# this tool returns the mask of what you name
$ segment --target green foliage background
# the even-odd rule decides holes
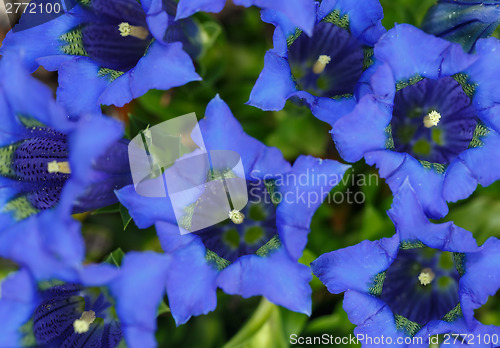
[[[272,46],[273,27],[261,21],[258,8],[248,9],[227,5],[224,11],[217,15],[199,14],[195,16],[203,28],[205,52],[195,65],[203,80],[168,91],[152,91],[124,108],[106,110],[128,120],[128,132],[131,137],[149,124],[155,124],[174,117],[192,112],[203,118],[206,105],[217,93],[226,101],[246,132],[268,145],[278,147],[292,163],[300,153],[340,160],[329,134],[329,126],[314,118],[308,109],[289,103],[281,112],[265,112],[245,104],[263,65],[264,52]],[[338,337],[348,336],[354,329],[342,308],[342,295],[331,295],[315,277],[311,283],[313,290],[313,311],[311,317],[289,311],[258,297],[248,299],[224,294],[219,290],[217,310],[209,314],[193,318],[186,324],[177,328],[166,306],[158,318],[157,339],[160,347],[288,347],[290,333],[302,336],[319,336],[329,334]],[[363,204],[323,204],[314,217],[308,244],[301,261],[307,265],[321,254],[355,244],[366,239],[373,240],[393,235],[394,228],[386,213],[392,202],[391,192],[382,179],[373,180],[371,185],[359,185],[351,180],[359,174],[376,174],[376,170],[360,162],[353,165],[344,183],[333,190],[332,195],[337,191],[363,192],[367,198]],[[88,262],[102,262],[115,249],[120,248],[125,252],[133,250],[152,250],[162,252],[154,229],[139,230],[122,207],[118,205],[79,217],[83,222],[83,234],[86,242]],[[490,236],[500,237],[500,183],[487,188],[481,188],[469,199],[452,205],[448,219],[471,231],[481,244]],[[382,0],[385,16],[383,23],[388,30],[395,22],[419,25],[434,0]],[[496,299],[491,299],[476,315],[483,323],[500,325],[500,307],[497,294]],[[10,265],[4,265],[2,274],[11,269]]]

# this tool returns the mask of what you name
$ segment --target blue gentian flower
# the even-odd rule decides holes
[[[425,17],[421,26],[424,31],[430,34],[458,43],[468,52],[472,52],[478,39],[491,36],[500,23],[500,10],[498,0],[488,0],[484,1],[472,0],[457,1],[449,0],[441,0],[430,8]]]
[[[263,295],[271,301],[295,311],[310,314],[311,306],[310,271],[306,266],[297,262],[306,246],[310,223],[313,215],[328,193],[341,179],[348,166],[329,160],[321,160],[306,156],[299,157],[291,168],[278,149],[268,147],[246,134],[233,116],[228,106],[217,96],[207,105],[206,116],[199,124],[207,150],[229,150],[237,153],[241,156],[249,199],[248,205],[229,220],[193,233],[187,233],[182,226],[178,226],[170,200],[165,198],[150,198],[139,196],[132,185],[125,187],[117,192],[120,202],[126,207],[138,226],[142,228],[155,224],[163,250],[171,257],[167,282],[167,292],[172,313],[177,324],[185,323],[192,315],[206,314],[216,308],[216,289],[220,286],[227,294],[238,294],[244,297]],[[194,210],[199,201],[195,199]]]
[[[321,2],[317,9],[315,25],[311,36],[307,36],[285,17],[275,11],[263,11],[262,18],[276,26],[274,34],[274,48],[267,52],[264,59],[264,67],[250,95],[249,104],[265,110],[281,110],[289,98],[302,99],[307,103],[315,116],[324,121],[332,123],[351,110],[355,106],[354,89],[364,69],[371,65],[372,48],[385,31],[381,23],[383,16],[382,8],[378,0],[372,0],[360,2],[353,0],[328,0]]]
[[[85,115],[77,120],[69,119],[53,99],[51,91],[33,78],[21,66],[14,56],[3,57],[0,66],[0,73],[3,78],[0,84],[0,107],[1,112],[0,152],[0,255],[27,266],[37,275],[53,268],[60,263],[75,266],[83,259],[83,247],[78,223],[70,218],[71,214],[90,210],[118,202],[113,190],[131,183],[131,178],[128,160],[127,144],[122,141],[123,127],[121,123],[106,117]]]
[[[175,3],[169,0],[159,1],[143,1],[142,4],[135,0],[94,0],[82,1],[62,16],[43,24],[30,28],[31,22],[37,19],[26,13],[15,31],[10,31],[3,43],[1,54],[20,52],[27,66],[33,70],[40,64],[49,70],[59,70],[59,80],[58,99],[72,116],[87,111],[98,112],[101,104],[121,106],[142,95],[151,89],[167,89],[185,84],[201,78],[195,73],[193,64],[189,56],[183,49],[183,45],[194,53],[197,49],[193,45],[193,39],[182,33],[193,31],[193,23],[174,23]],[[29,27],[23,31],[23,26]]]
[[[498,88],[495,77],[499,60],[497,39],[480,40],[477,45],[477,55],[467,55],[459,45],[427,34],[409,25],[398,25],[381,38],[374,51],[376,63],[363,74],[358,91],[359,102],[354,110],[333,125],[333,138],[341,155],[345,160],[355,162],[364,157],[367,163],[378,167],[381,175],[395,193],[407,176],[417,193],[428,216],[432,218],[442,218],[448,211],[447,203],[466,198],[474,191],[478,183],[486,187],[500,178],[500,165],[497,160],[500,142],[498,116]]]
[[[254,6],[275,11],[287,17],[289,21],[309,35],[311,35],[314,25],[316,15],[315,10],[315,0],[233,0],[234,4],[247,7]],[[227,0],[179,0],[178,9],[176,19],[186,18],[199,11],[210,12],[221,12]]]
[[[36,282],[25,268],[8,276],[2,283],[2,297],[0,301],[0,346],[5,347],[88,347],[104,347],[115,348],[124,338],[128,347],[156,347],[154,333],[156,329],[156,314],[164,293],[164,280],[167,262],[165,256],[152,253],[131,253],[125,256],[120,269],[106,264],[88,266],[82,269],[79,274],[68,279],[52,279]]]
[[[373,241],[364,241],[356,245],[322,255],[311,264],[314,273],[327,287],[330,292],[336,294],[345,292],[343,306],[351,322],[356,325],[355,334],[364,337],[363,347],[382,346],[370,342],[367,337],[378,339],[385,337],[387,346],[392,345],[403,347],[429,346],[429,336],[444,334],[474,335],[477,345],[477,334],[500,334],[500,327],[483,325],[473,317],[473,310],[485,304],[489,295],[494,295],[500,287],[500,278],[496,269],[500,253],[500,240],[491,237],[482,247],[478,247],[471,233],[449,222],[438,224],[431,223],[425,215],[416,193],[406,179],[396,195],[391,209],[388,213],[397,229],[394,237]],[[482,340],[478,346],[495,346]]]

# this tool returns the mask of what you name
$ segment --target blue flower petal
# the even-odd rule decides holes
[[[119,317],[122,332],[129,347],[146,347],[157,347],[155,337],[157,311],[165,292],[165,282],[169,260],[168,256],[149,252],[130,252],[124,258],[120,270],[120,276],[110,284],[110,289],[116,300],[116,310]]]
[[[278,185],[278,189],[283,198],[276,211],[276,222],[281,239],[287,251],[295,262],[299,259],[307,243],[307,237],[312,217],[332,188],[342,181],[345,172],[350,166],[342,164],[336,161],[328,160],[322,160],[309,156],[300,156],[295,162],[291,170],[286,177],[293,179],[284,181],[284,185]]]
[[[386,31],[381,22],[383,15],[383,10],[379,0],[365,0],[361,7],[359,2],[351,0],[324,0],[321,3],[318,13],[319,20],[325,17],[335,10],[340,10],[340,16],[348,15],[349,21],[349,29],[353,35],[366,45],[373,46]]]
[[[177,20],[188,17],[199,11],[216,13],[220,12],[223,8],[225,4],[226,0],[180,0],[178,4],[177,10],[176,19]]]
[[[367,95],[360,100],[353,112],[343,117],[333,125],[332,135],[338,150],[343,159],[350,162],[355,162],[361,159],[365,153],[372,151],[381,150],[385,149],[388,135],[385,131],[391,120],[391,114],[387,111],[382,110],[373,96]]]
[[[291,260],[286,251],[281,248],[263,257],[255,255],[248,255],[241,257],[222,271],[217,279],[217,283],[226,293],[233,294],[238,294],[245,298],[261,295],[265,297],[275,304],[283,306],[291,310],[309,315],[311,314],[311,290],[309,283],[312,278],[309,270],[306,266]]]
[[[170,309],[177,325],[180,325],[188,321],[191,316],[206,314],[215,309],[217,300],[216,295],[216,279],[218,272],[214,265],[210,264],[205,257],[206,253],[206,249],[200,240],[192,235],[180,235],[178,226],[167,223],[160,222],[156,224],[157,233],[163,248],[171,257],[171,260],[166,281]]]
[[[399,246],[400,237],[396,235],[391,238],[386,238],[375,241],[370,241],[366,240],[356,245],[341,249],[321,255],[318,259],[312,262],[311,265],[313,272],[327,287],[329,292],[336,294],[349,290],[354,290],[368,294],[371,288],[374,284],[374,278],[377,274],[386,270],[396,258]]]
[[[100,104],[122,106],[133,99],[141,96],[151,89],[156,89],[167,90],[173,87],[181,86],[192,81],[196,81],[202,79],[196,73],[191,59],[187,53],[182,50],[182,44],[178,42],[169,44],[163,44],[155,40],[149,47],[144,57],[141,58],[135,67],[111,83],[103,93],[98,101]]]
[[[465,273],[460,280],[460,300],[464,316],[469,325],[473,322],[474,310],[480,307],[488,301],[489,296],[494,296],[500,288],[500,275],[498,271],[498,266],[500,262],[500,240],[491,236],[481,247],[479,252],[466,254],[465,261]]]
[[[97,101],[106,88],[110,83],[106,76],[98,76],[99,68],[90,58],[84,57],[78,57],[64,63],[59,67],[59,86],[57,90],[57,100],[67,111],[69,116],[76,117],[86,113],[93,113],[98,114],[101,112],[101,108]]]
[[[478,183],[485,187],[500,179],[500,162],[492,159],[498,157],[500,146],[500,135],[493,131],[489,131],[491,132],[480,140],[484,143],[481,146],[469,149],[458,156],[456,163],[452,163],[446,175],[443,191],[445,198],[449,201],[455,201],[459,199],[464,199],[470,196],[473,192]]]
[[[265,174],[276,175],[289,171],[290,166],[278,149],[266,146],[254,138],[247,135],[233,115],[226,103],[217,95],[207,106],[204,119],[199,122],[200,127],[204,142],[208,150],[231,150],[236,152],[241,156],[244,169],[248,179],[261,178]]]
[[[156,40],[163,40],[168,26],[169,20],[167,12],[164,9],[164,0],[142,0],[141,5],[144,10],[146,14],[146,21],[148,25],[148,29]],[[170,3],[170,0],[166,1]]]
[[[32,315],[35,307],[34,304],[38,301],[38,297],[35,285],[27,271],[23,269],[15,273],[10,275],[2,281],[1,287],[0,310],[0,347],[20,347],[21,343],[22,335],[19,328],[27,322]]]
[[[251,92],[248,104],[259,108],[266,111],[270,110],[277,111],[283,109],[284,106],[288,97],[297,90],[295,82],[293,80],[290,68],[286,59],[271,52],[267,52],[264,59],[264,67]]]
[[[427,169],[418,161],[410,155],[404,154],[404,160],[399,164],[401,157],[393,154],[388,150],[383,152],[376,152],[368,154],[365,158],[367,163],[371,165],[375,164],[379,167],[385,168],[389,176],[382,176],[390,187],[393,193],[397,192],[404,181],[408,178],[411,185],[415,191],[419,200],[424,208],[425,214],[430,218],[438,219],[444,217],[448,211],[448,207],[445,200],[442,196],[444,175],[431,168]],[[390,167],[394,167],[391,173]]]
[[[121,204],[127,208],[136,225],[140,228],[146,228],[158,221],[166,221],[175,222],[175,216],[169,197],[161,198],[145,197],[138,194],[135,189],[134,185],[128,185],[119,190],[115,191],[117,197]],[[161,177],[154,179],[155,183],[160,181],[163,186],[163,180]]]

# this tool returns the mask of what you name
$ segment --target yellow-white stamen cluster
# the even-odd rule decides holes
[[[120,30],[120,35],[124,37],[131,36],[144,40],[148,37],[150,33],[149,33],[148,29],[145,28],[140,26],[133,26],[126,22],[123,22],[118,25],[119,32]]]
[[[328,63],[329,64],[331,60],[331,57],[327,55],[320,55],[317,60],[313,67],[313,72],[316,74],[321,74],[325,69]]]
[[[47,169],[48,173],[54,173],[71,174],[71,170],[69,164],[69,162],[65,161],[61,162],[58,162],[54,160],[55,161],[49,162],[47,164]]]
[[[424,126],[427,128],[431,128],[438,125],[440,121],[441,117],[441,114],[438,112],[434,110],[432,110],[432,111],[428,113],[429,114],[425,116],[423,120]]]
[[[434,280],[435,276],[434,272],[429,268],[424,268],[421,272],[419,276],[418,277],[419,282],[420,280],[421,285],[425,285],[424,286],[428,285]]]
[[[81,316],[80,319],[75,320],[73,324],[74,330],[75,333],[80,334],[84,333],[88,331],[90,326],[95,320],[96,319],[95,312],[91,310],[87,311],[84,311]]]
[[[240,224],[243,223],[245,216],[240,211],[236,210],[231,210],[228,215],[231,221],[236,224]]]

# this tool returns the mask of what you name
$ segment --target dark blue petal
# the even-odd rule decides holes
[[[418,29],[408,24],[401,24],[396,26],[385,34],[375,46],[374,53],[376,58],[388,63],[391,67],[394,77],[396,81],[406,81],[417,75],[424,77],[435,79],[442,76],[449,76],[463,71],[471,65],[477,58],[473,56],[468,55],[457,45],[425,33]]]
[[[465,259],[465,273],[460,280],[460,300],[464,316],[469,326],[473,324],[474,310],[480,307],[487,302],[489,296],[494,296],[500,288],[500,275],[498,271],[498,267],[500,260],[500,240],[491,236],[481,247],[479,252],[466,254]]]
[[[380,36],[386,32],[385,28],[382,26],[381,21],[383,17],[383,10],[379,0],[365,0],[362,4],[359,2],[351,0],[324,0],[321,3],[318,13],[318,18],[322,19],[335,10],[340,10],[340,16],[348,15],[349,21],[349,29],[351,33],[366,45],[372,46],[379,40]]]
[[[285,248],[293,260],[298,260],[307,243],[307,237],[312,217],[332,188],[338,184],[342,179],[346,171],[350,166],[342,164],[336,161],[319,159],[309,156],[300,156],[295,162],[287,177],[296,179],[294,180],[288,180],[282,185],[278,185],[278,189],[283,198],[276,211],[276,222],[280,236]],[[298,183],[293,181],[298,180]]]
[[[338,150],[343,159],[350,162],[355,162],[361,159],[367,152],[385,149],[388,138],[388,134],[385,131],[391,120],[391,113],[387,110],[383,110],[373,96],[367,95],[360,100],[353,112],[343,117],[333,125],[332,135]]]
[[[201,79],[195,71],[191,59],[187,53],[183,51],[181,43],[175,43],[164,45],[155,40],[149,47],[144,57],[140,59],[135,68],[132,69],[112,82],[106,89],[98,100],[99,104],[122,106],[133,99],[141,96],[151,89],[158,89],[165,90],[175,87],[180,86],[192,81],[196,81]]]
[[[107,77],[97,75],[100,69],[90,58],[83,57],[75,58],[62,64],[59,69],[59,86],[57,90],[57,101],[67,110],[69,115],[73,117],[77,117],[86,113],[93,113],[97,114],[101,112],[101,108],[97,101],[110,82]]]
[[[216,13],[220,12],[223,8],[225,4],[226,0],[180,0],[178,4],[176,19],[177,20],[188,17],[199,11]]]
[[[472,52],[478,39],[490,36],[500,23],[500,10],[497,2],[478,1],[474,0],[458,1],[446,1],[440,1],[429,9],[422,23],[421,28],[426,32],[453,42],[459,43],[465,51]]]
[[[481,139],[482,145],[465,151],[451,164],[447,171],[443,188],[443,195],[447,200],[452,202],[469,197],[474,191],[477,185],[488,186],[500,178],[500,162],[492,159],[497,158],[500,150],[500,135],[491,129],[490,133]]]
[[[120,275],[116,280],[111,283],[110,288],[112,293],[116,299],[116,310],[120,320],[120,325],[126,341],[131,348],[140,347],[150,348],[157,347],[155,337],[157,311],[165,292],[165,283],[167,276],[167,271],[169,260],[167,256],[150,252],[138,253],[140,252],[131,252],[126,255],[120,268]]]
[[[229,150],[237,152],[241,157],[247,179],[262,178],[265,174],[276,175],[289,171],[290,167],[289,163],[285,161],[282,154],[278,149],[266,146],[257,140],[247,135],[233,115],[226,103],[217,95],[207,106],[204,119],[199,122],[202,135],[206,146],[208,150]]]
[[[409,336],[402,330],[397,330],[394,315],[388,306],[384,302],[377,298],[367,294],[349,290],[345,293],[343,307],[347,314],[350,321],[357,326],[354,331],[354,333],[358,339],[363,338],[362,342],[363,347],[379,347],[382,345],[374,339],[383,337],[388,338],[392,338],[392,347],[406,347],[405,344],[398,343],[398,338],[404,342],[404,338]]]
[[[448,208],[445,200],[442,196],[443,188],[444,174],[438,172],[432,168],[425,168],[421,163],[411,156],[407,154],[398,154],[389,150],[383,151],[373,152],[366,154],[365,159],[370,166],[374,164],[379,168],[383,168],[383,174],[388,174],[381,177],[385,178],[393,193],[397,192],[404,181],[408,178],[411,185],[415,191],[419,200],[424,208],[426,216],[437,219],[444,217],[448,213]]]
[[[306,266],[291,260],[287,252],[281,248],[264,257],[253,255],[242,256],[222,271],[217,279],[217,283],[226,293],[233,294],[238,294],[245,298],[261,295],[265,297],[275,304],[283,306],[291,310],[309,315],[311,314],[311,290],[309,283],[312,278],[309,270]]]
[[[20,327],[27,322],[32,315],[35,308],[35,304],[39,300],[35,285],[27,270],[22,270],[18,272],[10,275],[4,279],[1,286],[0,311],[0,346],[5,347],[19,347],[21,344],[21,336]]]
[[[296,85],[293,80],[289,65],[286,59],[271,52],[267,52],[264,59],[264,67],[255,85],[252,90],[248,104],[255,106],[264,110],[281,110],[284,106],[290,94],[296,91]]]
[[[478,117],[488,126],[494,128],[496,132],[500,132],[500,86],[496,78],[491,77],[500,75],[500,43],[498,39],[494,38],[484,39],[479,40],[476,46],[477,54],[480,58],[466,71],[469,76],[469,83],[475,85],[475,92],[473,96],[473,103],[478,106],[476,108],[479,112]]]
[[[58,44],[53,44],[59,42],[59,37],[75,27],[80,23],[80,19],[79,14],[82,9],[78,6],[67,13],[57,18],[32,28],[16,32],[10,31],[4,40],[0,52],[2,55],[15,54],[20,56],[22,61],[30,71],[34,71],[39,65],[38,58],[49,56],[54,58],[59,63],[63,60],[72,58],[72,56],[65,55]],[[27,15],[23,15],[20,24],[21,26],[24,21],[28,23],[33,20],[27,12]],[[51,71],[55,68],[54,64],[49,60],[44,62]],[[40,16],[38,14],[31,16]]]
[[[138,194],[135,189],[134,185],[129,185],[115,192],[118,199],[128,210],[136,225],[140,228],[146,228],[158,221],[166,221],[175,222],[175,216],[169,197],[161,198],[145,197]],[[151,180],[155,182],[160,181],[163,186],[163,181],[162,177]]]
[[[354,290],[368,294],[372,286],[374,286],[374,278],[379,273],[387,270],[397,256],[400,241],[399,236],[396,235],[390,239],[386,238],[375,241],[364,241],[356,245],[341,249],[322,255],[316,260],[311,263],[313,272],[327,287],[330,292],[337,294],[349,290]]]
[[[179,230],[178,226],[166,223],[157,223],[156,228],[162,247],[171,257],[171,261],[166,282],[170,308],[177,325],[183,324],[192,316],[206,314],[215,309],[217,300],[216,295],[216,279],[218,272],[217,268],[213,265],[209,263],[205,257],[206,253],[206,249],[199,238],[191,234],[181,236]]]
[[[267,0],[234,0],[234,4],[249,7],[253,5],[263,8],[276,11],[284,14],[295,26],[300,28],[309,35],[312,35],[313,28],[316,20],[316,3],[312,0],[275,0],[271,1]]]
[[[406,241],[413,242],[417,240],[432,248],[445,251],[458,252],[473,252],[478,250],[476,242],[471,233],[455,225],[451,222],[436,224],[431,223],[426,216],[414,190],[410,184],[409,179],[406,179],[395,195],[392,206],[388,213],[394,224],[401,241]]]

